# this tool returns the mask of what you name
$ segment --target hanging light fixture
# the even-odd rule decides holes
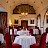
[[[27,9],[21,11],[21,15],[26,16],[28,15],[28,12],[25,10]],[[23,3],[20,4],[25,4],[26,0],[24,0]],[[25,8],[25,7],[24,6],[24,8]]]
[[[27,12],[25,13],[23,12],[20,14],[25,16],[29,14]]]

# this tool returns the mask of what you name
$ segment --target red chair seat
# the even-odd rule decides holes
[[[39,44],[37,43],[35,44],[32,45],[34,46],[39,46]]]
[[[14,46],[19,46],[17,45],[21,46],[20,45],[15,43],[16,44],[11,44]]]
[[[30,48],[39,48],[39,44],[37,42],[36,44],[30,45]]]
[[[30,45],[30,48],[45,48],[45,44],[46,36],[47,33],[43,33],[41,37],[41,39],[40,44],[36,43],[37,44]]]
[[[21,45],[14,43],[16,44],[12,44],[12,48],[21,48]]]

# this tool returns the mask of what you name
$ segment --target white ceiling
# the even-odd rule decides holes
[[[0,0],[0,7],[2,7],[6,10],[10,12],[12,12],[15,7],[16,6],[22,4],[28,4],[32,6],[33,6],[36,11],[36,13],[39,13],[48,7],[48,0]]]

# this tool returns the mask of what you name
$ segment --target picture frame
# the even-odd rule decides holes
[[[14,24],[18,24],[18,20],[15,19],[14,22]]]
[[[34,20],[30,20],[30,24],[34,24]]]

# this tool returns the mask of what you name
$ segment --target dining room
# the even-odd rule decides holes
[[[0,0],[0,48],[48,48],[48,0],[43,0],[45,1],[41,0],[29,0],[31,1],[27,0]]]

